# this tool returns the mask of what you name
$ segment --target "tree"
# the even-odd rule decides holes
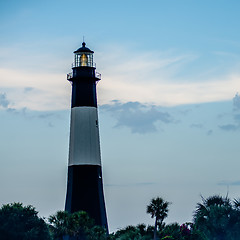
[[[202,196],[202,203],[198,203],[194,215],[194,222],[196,227],[203,233],[204,233],[207,238],[213,240],[226,240],[231,239],[235,240],[239,239],[240,230],[239,225],[240,227],[240,211],[239,207],[240,205],[238,201],[232,202],[228,197],[224,197],[217,195],[215,195],[205,199]]]
[[[197,228],[196,230],[196,226],[192,223],[190,222],[189,222],[182,224],[180,227],[180,238],[178,239],[187,240],[206,240],[206,238]]]
[[[86,212],[84,211],[80,211],[70,214],[69,225],[69,235],[72,236],[76,237],[76,239],[85,239],[87,236],[87,234],[89,231],[94,225],[94,220],[90,218]]]
[[[87,237],[87,234],[93,226],[94,221],[90,218],[86,212],[82,211],[75,212],[70,214],[66,211],[58,211],[56,214],[49,217],[49,221],[51,225],[51,229],[54,235],[55,240],[56,239],[64,239],[65,235],[71,236],[73,236],[77,239],[83,239]]]
[[[164,239],[180,239],[180,225],[177,223],[170,223],[172,224],[167,224],[161,231],[161,238],[162,236],[161,240]]]
[[[100,226],[95,226],[87,230],[87,240],[111,240],[115,239],[113,235],[112,234],[108,235],[108,234],[105,228],[104,228]]]
[[[231,220],[230,224],[233,226],[232,229],[232,235],[233,239],[238,239],[240,235],[240,199],[234,199],[233,202],[233,206],[234,212],[232,214]]]
[[[163,221],[167,216],[169,210],[168,208],[170,203],[166,201],[159,197],[155,198],[153,198],[150,203],[147,207],[147,213],[151,214],[152,219],[153,218],[155,217],[154,235],[154,240],[158,239],[157,238],[157,230],[158,226],[162,226],[163,222]]]
[[[53,233],[54,237],[54,239],[64,239],[64,236],[68,234],[69,232],[69,225],[70,215],[68,212],[64,211],[58,211],[55,215],[51,215],[49,218],[50,228]]]
[[[141,236],[141,235],[138,229],[134,226],[130,226],[132,225],[128,226],[124,228],[117,231],[114,236],[116,240],[126,240],[131,239],[136,240],[140,240]]]
[[[193,223],[188,222],[181,225],[181,226],[177,223],[172,223],[164,226],[160,233],[161,239],[162,240],[172,239],[176,240],[205,240],[207,239],[203,237],[199,230],[197,230]]]
[[[140,224],[136,226],[131,226],[131,225],[117,231],[114,235],[113,239],[120,240],[150,240],[152,239],[152,235],[153,231],[152,231],[151,227],[148,226],[147,228],[145,224]]]
[[[0,210],[0,226],[1,240],[16,240],[14,239],[23,240],[50,240],[51,238],[48,227],[44,220],[42,218],[38,217],[38,213],[33,206],[29,205],[30,206],[23,206],[22,203],[12,203],[1,206],[3,207]]]

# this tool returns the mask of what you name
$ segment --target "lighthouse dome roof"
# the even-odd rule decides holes
[[[83,41],[82,45],[83,46],[75,51],[74,52],[74,53],[78,53],[85,52],[94,53],[94,52],[90,50],[90,49],[86,47],[86,43],[84,42]]]

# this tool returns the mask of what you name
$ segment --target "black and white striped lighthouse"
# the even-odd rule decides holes
[[[87,48],[85,42],[83,42],[82,47],[74,52],[74,62],[72,66],[72,72],[67,75],[67,79],[72,83],[71,121],[70,130],[70,141],[69,154],[68,173],[67,192],[65,210],[71,213],[78,211],[85,211],[95,220],[95,224],[102,226],[108,229],[104,197],[103,188],[101,163],[98,118],[96,88],[96,83],[101,79],[101,75],[95,71],[96,67],[93,61],[93,54],[94,52]]]

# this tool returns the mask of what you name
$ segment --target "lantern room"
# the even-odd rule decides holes
[[[95,67],[95,64],[93,62],[93,54],[94,52],[90,50],[90,49],[86,47],[86,43],[84,41],[82,44],[82,47],[75,51],[74,54],[75,54],[74,58],[74,62],[73,67]]]

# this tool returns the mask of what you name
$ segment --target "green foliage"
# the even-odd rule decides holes
[[[174,240],[175,238],[171,236],[166,236],[162,238],[160,239],[162,240]]]
[[[140,232],[136,227],[132,226],[128,226],[123,229],[117,231],[115,235],[115,239],[120,240],[126,240],[128,239],[139,240],[141,236]]]
[[[163,239],[179,239],[180,237],[180,225],[177,223],[172,223],[167,225],[161,230],[159,234],[162,238]]]
[[[167,216],[169,210],[168,208],[170,203],[166,201],[159,197],[156,198],[153,198],[150,203],[147,207],[147,213],[151,214],[152,219],[153,218],[155,217],[154,235],[154,240],[158,239],[157,238],[157,231],[158,225],[160,228],[164,228],[163,221]]]
[[[16,240],[14,239],[21,240],[49,240],[51,239],[48,227],[44,220],[42,218],[38,217],[38,213],[33,206],[23,206],[22,203],[13,203],[11,204],[7,204],[2,206],[0,210],[0,234],[1,240]]]
[[[54,215],[52,215],[49,217],[50,227],[51,232],[53,233],[54,239],[63,239],[64,236],[68,234],[69,228],[69,220],[70,216],[68,212],[64,211],[59,211]]]
[[[114,235],[108,235],[106,229],[102,228],[104,227],[99,226],[95,226],[93,227],[88,229],[87,232],[87,240],[109,240],[114,239],[113,236]]]
[[[147,207],[147,213],[151,214],[151,217],[154,218],[154,217],[158,219],[161,222],[166,218],[169,210],[168,208],[170,203],[166,201],[159,197],[155,198],[153,198],[150,203]]]
[[[56,214],[49,217],[49,220],[51,228],[50,228],[53,233],[54,239],[58,240],[59,239],[64,239],[64,236],[69,235],[69,236],[73,236],[77,239],[96,240],[110,240],[111,238],[107,234],[106,230],[100,226],[94,226],[94,221],[89,217],[87,213],[83,211],[75,212],[71,214],[65,211],[58,211]]]
[[[240,235],[240,204],[239,200],[231,201],[228,197],[224,197],[216,195],[205,199],[202,196],[202,203],[198,203],[194,215],[194,222],[198,230],[205,234],[207,239],[216,240],[238,240]]]
[[[83,211],[78,211],[80,212],[75,212],[71,214],[70,213],[69,222],[69,234],[70,236],[74,236],[79,238],[85,236],[89,230],[90,229],[94,226],[94,221],[89,217],[87,213]]]
[[[127,227],[117,231],[114,235],[114,238],[112,239],[121,240],[130,240],[128,239],[135,240],[152,240],[153,231],[153,227],[146,227],[146,225],[144,224],[140,224],[135,227],[136,226],[127,226]]]
[[[174,223],[166,225],[159,231],[158,232],[158,239],[165,240],[206,240],[201,234],[195,227],[192,223],[186,223],[181,225],[181,226],[177,223]],[[140,224],[136,226],[128,226],[125,228],[119,230],[114,234],[112,239],[119,240],[152,240],[153,238],[154,226],[148,226],[147,228],[145,224]]]
[[[159,236],[161,236],[161,240],[165,239],[182,240],[205,240],[201,234],[192,223],[186,223],[181,225],[181,226],[177,223],[167,224],[159,233]]]
[[[94,225],[94,221],[90,218],[86,212],[80,211],[71,214],[65,211],[58,211],[56,214],[49,217],[49,225],[47,225],[43,219],[39,217],[37,212],[33,206],[24,206],[20,203],[4,204],[0,210],[0,239],[3,240],[63,240],[66,235],[75,237],[73,239],[96,240],[148,240],[157,239],[157,234],[159,240],[239,240],[240,232],[240,199],[231,200],[227,197],[223,197],[216,195],[206,199],[202,198],[202,202],[197,204],[194,214],[194,219],[193,223],[185,223],[180,226],[178,223],[166,224],[162,221],[167,217],[169,203],[160,198],[152,199],[150,203],[147,207],[147,213],[150,213],[152,218],[155,218],[155,226],[147,226],[143,223],[136,226],[128,226],[115,232],[117,233],[108,234],[106,230],[100,226]]]

